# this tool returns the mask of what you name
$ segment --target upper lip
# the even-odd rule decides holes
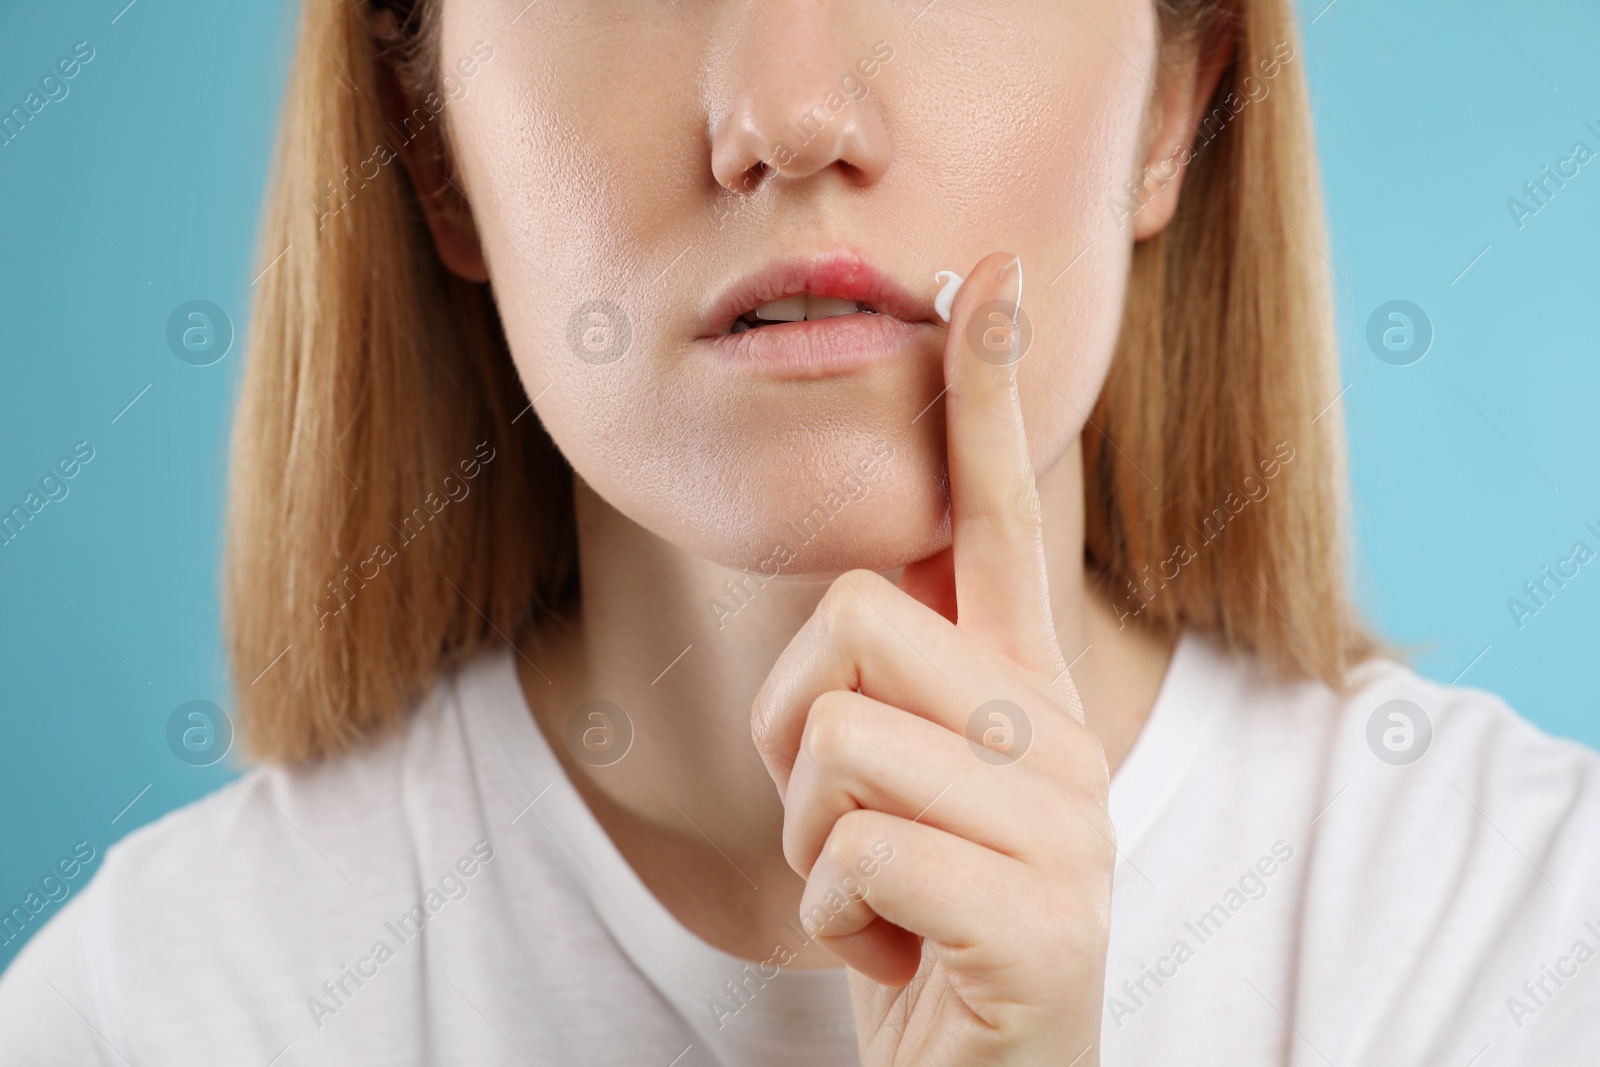
[[[857,301],[879,312],[910,322],[934,321],[932,302],[919,301],[905,287],[854,250],[842,249],[806,257],[782,257],[729,285],[716,300],[705,321],[705,337],[727,335],[738,318],[764,304],[798,294]]]

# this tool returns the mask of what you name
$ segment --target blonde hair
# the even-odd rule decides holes
[[[419,100],[433,79],[434,0],[422,0],[401,46],[384,56],[370,30],[368,0],[305,0],[262,232],[261,267],[234,430],[224,581],[224,616],[247,753],[257,758],[298,762],[338,754],[394,725],[436,677],[576,594],[570,470],[528,406],[485,285],[464,282],[440,264],[379,104],[386,77]],[[1168,31],[1230,36],[1235,55],[1215,95],[1226,126],[1187,163],[1184,191],[1172,226],[1135,249],[1119,353],[1084,435],[1089,561],[1128,618],[1163,632],[1186,626],[1214,632],[1290,675],[1333,680],[1375,648],[1350,604],[1343,577],[1342,450],[1337,418],[1314,418],[1336,391],[1332,322],[1321,256],[1320,203],[1304,79],[1296,62],[1283,63],[1268,93],[1234,113],[1228,101],[1258,58],[1295,37],[1287,0],[1161,0]],[[1271,479],[1275,505],[1228,508],[1282,441],[1296,453]],[[1222,507],[1227,530],[1167,578],[1173,549]],[[436,113],[413,112],[420,130]]]

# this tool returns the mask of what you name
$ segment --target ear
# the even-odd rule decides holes
[[[390,60],[384,57],[378,64],[378,86],[383,117],[395,135],[394,143],[415,191],[441,261],[450,271],[471,282],[487,282],[490,278],[470,205],[451,179],[440,113],[433,112],[420,100],[409,99]],[[392,10],[374,11],[368,26],[386,56],[403,35]]]
[[[1196,153],[1194,140],[1203,114],[1208,110],[1219,82],[1233,56],[1235,41],[1224,37],[1176,47],[1159,62],[1160,71],[1147,118],[1146,147],[1141,172],[1133,177],[1137,192],[1133,203],[1135,240],[1144,240],[1164,230],[1175,213],[1184,176]]]

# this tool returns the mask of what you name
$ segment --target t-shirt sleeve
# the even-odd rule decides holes
[[[1592,750],[1545,735],[1490,693],[1435,685],[1407,674],[1393,676],[1350,706],[1335,783],[1351,786],[1319,824],[1318,859],[1328,873],[1328,888],[1311,901],[1312,930],[1305,936],[1322,973],[1305,981],[1312,992],[1306,1029],[1329,1046],[1342,1034],[1354,1034],[1340,1062],[1475,1062],[1477,1067],[1555,1067],[1600,1061],[1600,962],[1591,962],[1600,948],[1600,764]],[[1391,704],[1425,744],[1416,757],[1385,759],[1386,743],[1372,726]]]
[[[1600,839],[1600,816],[1591,805],[1583,822],[1572,830],[1586,839],[1588,864],[1557,875],[1565,907],[1553,908],[1547,925],[1530,944],[1526,964],[1505,983],[1503,1004],[1492,1005],[1496,1015],[1505,1020],[1511,1053],[1505,1061],[1513,1067],[1556,1067],[1561,1064],[1600,1064],[1600,871],[1596,870],[1593,842]]]
[[[115,1030],[96,991],[91,938],[85,933],[92,916],[97,889],[92,881],[29,941],[0,978],[0,1064],[33,1067],[98,1067],[131,1063],[115,1045]]]

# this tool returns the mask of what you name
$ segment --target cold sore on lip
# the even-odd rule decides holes
[[[812,256],[779,259],[725,288],[705,321],[702,336],[731,361],[781,377],[816,377],[856,370],[902,353],[947,319],[946,292],[952,297],[959,280],[948,283],[936,302],[917,299],[893,277],[850,249]],[[935,282],[958,276],[943,271]]]

